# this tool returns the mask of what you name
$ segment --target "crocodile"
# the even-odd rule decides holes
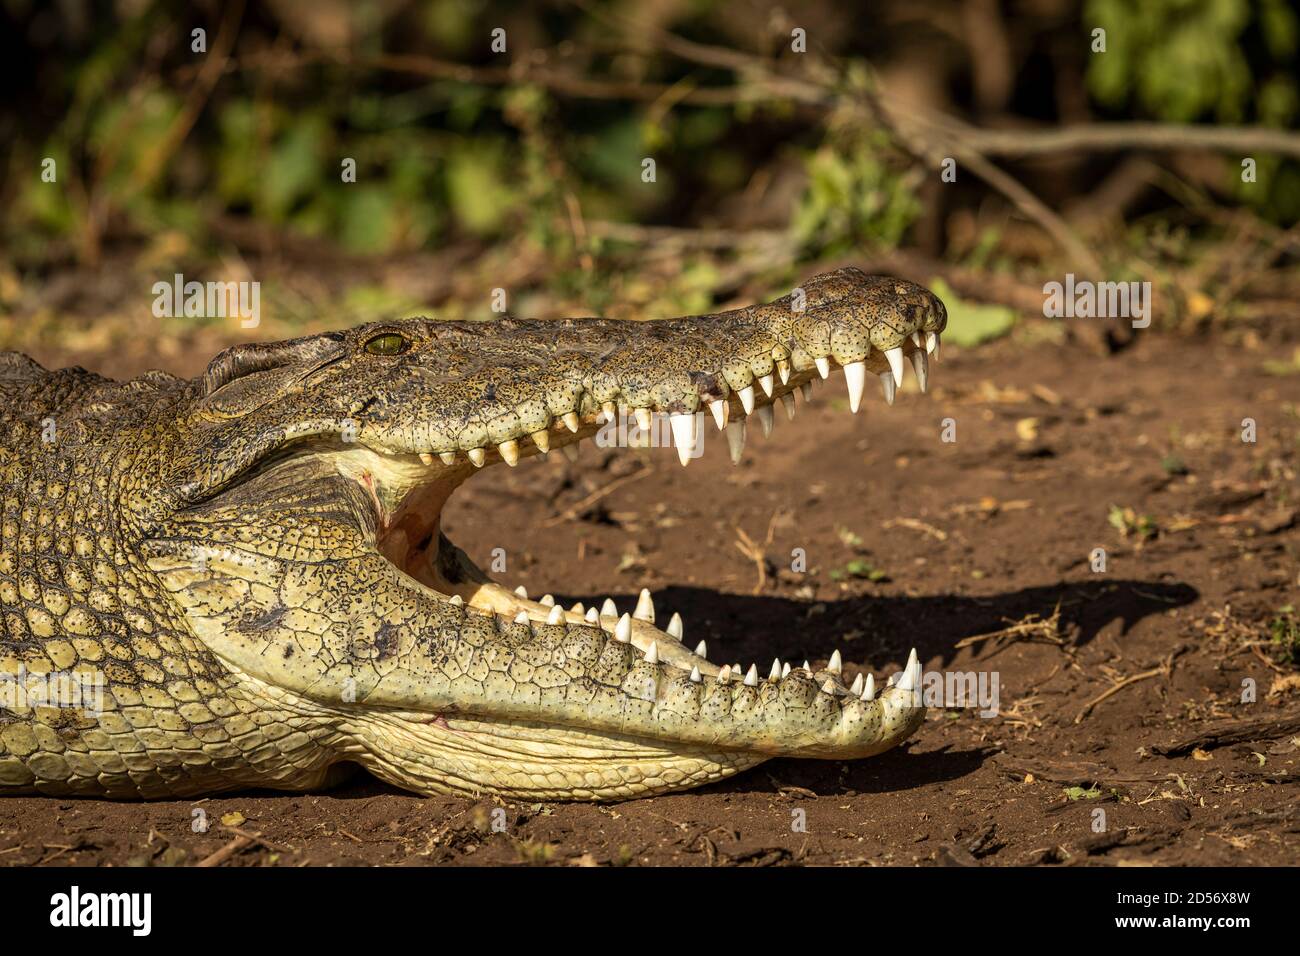
[[[709,661],[705,644],[687,648],[678,614],[665,623],[644,589],[634,608],[560,603],[496,581],[449,541],[439,526],[443,505],[461,482],[490,465],[572,450],[617,421],[635,422],[643,439],[661,422],[685,465],[716,425],[737,461],[749,419],[770,430],[773,411],[841,367],[854,413],[873,374],[891,404],[908,365],[923,391],[948,317],[940,299],[912,282],[845,269],[815,277],[774,302],[708,315],[644,321],[605,319],[381,322],[279,342],[238,344],[217,354],[200,377],[186,380],[157,370],[120,383],[77,368],[49,370],[17,352],[0,353],[0,473],[3,479],[0,594],[0,793],[180,799],[250,787],[300,791],[329,787],[359,768],[415,794],[492,794],[515,799],[612,801],[701,786],[779,756],[845,760],[880,754],[910,736],[925,719],[917,652],[878,689],[874,673],[847,686],[838,649],[823,666],[776,661],[767,672]]]

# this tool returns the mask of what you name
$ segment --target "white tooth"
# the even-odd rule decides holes
[[[571,462],[577,462],[579,455],[579,451],[578,444],[563,445],[560,449],[566,459]]]
[[[433,462],[433,455],[423,451],[419,456],[422,463],[427,466],[432,466]]]
[[[682,466],[686,466],[693,456],[695,448],[695,415],[691,413],[678,413],[669,415],[670,424],[673,435],[673,440],[678,452],[679,460]]]
[[[657,642],[652,641],[644,656],[644,661],[651,664],[657,664],[659,660],[657,649]]]
[[[652,429],[653,423],[653,415],[651,409],[647,407],[639,407],[634,410],[634,414],[638,427],[641,432],[648,432]]]
[[[757,686],[758,680],[756,665],[752,664],[746,675],[743,682],[746,686],[755,687]]]
[[[810,676],[813,674],[813,670],[808,660],[804,660],[802,667]]]
[[[538,449],[544,453],[549,452],[550,444],[549,434],[545,429],[532,432],[530,436]]]
[[[892,674],[887,678],[886,685],[888,687],[894,687],[898,682],[902,673],[901,671]]]
[[[772,406],[769,404],[758,409],[755,413],[765,438],[771,434],[774,425],[774,414]]]
[[[741,673],[741,668],[738,663],[734,663],[730,665],[733,672],[738,675]]]
[[[774,381],[772,373],[761,376],[758,380],[759,384],[765,394],[770,398],[773,394]]]
[[[864,687],[861,694],[861,699],[865,701],[874,700],[876,691],[874,675],[869,674],[866,678]]]
[[[890,405],[894,404],[896,389],[896,382],[892,372],[887,370],[879,374],[886,403]]]
[[[755,406],[755,397],[754,390],[752,385],[747,385],[738,392],[744,411],[748,414],[752,414]]]
[[[781,679],[783,679],[788,676],[791,670],[791,665],[787,662],[782,665]]]
[[[584,604],[581,602],[576,602],[570,609],[571,612],[577,615],[583,615],[586,609]]]
[[[580,421],[576,412],[571,411],[564,414],[562,420],[570,432],[577,433],[580,429]]]
[[[860,695],[863,687],[864,679],[862,673],[859,673],[855,678],[850,688],[851,693],[855,695]]]
[[[485,462],[486,455],[484,447],[467,450],[467,455],[473,464],[477,467],[482,467]]]
[[[444,464],[449,466],[455,464],[456,460],[456,456],[455,452],[444,452],[439,453],[439,457]]]
[[[643,588],[640,593],[635,611],[633,616],[638,619],[649,623],[653,623],[655,619],[654,607],[650,593],[647,589]]]
[[[774,681],[779,679],[781,675],[781,663],[779,659],[774,659],[772,666],[770,670],[768,679]]]
[[[593,607],[588,609],[585,615],[585,620],[589,623],[598,625],[600,616],[597,608]]]
[[[608,616],[617,617],[618,614],[616,606],[611,598],[606,598],[603,603],[600,610],[601,616]]]
[[[540,600],[540,603],[549,607],[556,604],[555,598],[550,593],[544,594]]]
[[[616,420],[617,416],[617,407],[613,401],[602,402],[602,412],[606,422],[612,422]]]
[[[818,357],[814,359],[817,370],[822,379],[828,378],[830,374],[830,362],[829,357]]]
[[[811,382],[806,382],[800,386],[800,392],[805,402],[808,402],[812,400],[813,394],[812,386]]]
[[[520,611],[514,619],[514,623],[520,623],[527,624],[529,621],[528,613],[524,611]]]
[[[730,665],[725,665],[720,670],[718,677],[718,682],[724,684],[729,683],[731,677],[732,669]]]
[[[827,666],[827,670],[837,674],[842,672],[842,660],[840,652],[837,648],[831,655]]]
[[[939,362],[940,335],[938,332],[926,332],[926,351],[935,358]]]
[[[511,439],[504,442],[499,443],[498,450],[502,458],[509,466],[513,467],[517,465],[519,460],[519,454],[517,440]]]
[[[911,335],[911,339],[914,345],[919,349],[924,348],[924,341],[922,332],[919,330],[915,330]]]
[[[526,589],[522,584],[514,589],[514,593],[518,596],[527,599],[528,597],[528,593]]]
[[[920,391],[924,394],[928,389],[928,357],[925,351],[919,349],[910,353],[911,363],[915,373]]]
[[[905,667],[896,685],[901,691],[912,691],[917,687],[920,675],[920,665],[914,647],[910,653]]]
[[[463,605],[463,600],[461,596],[457,594],[455,594],[450,597],[449,602],[454,605]]]
[[[624,613],[622,617],[619,619],[615,628],[615,640],[626,643],[630,642],[631,626],[631,620],[628,614]]]
[[[789,361],[785,360],[777,360],[777,369],[778,375],[783,385],[788,384],[791,372],[791,366]]]
[[[866,368],[864,361],[856,361],[844,366],[845,381],[848,389],[849,403],[851,412],[856,414],[860,406],[864,391]]]
[[[707,658],[707,646],[706,641],[702,640],[697,645],[694,652],[698,657]]]
[[[883,352],[890,366],[897,384],[901,384],[904,376],[904,354],[901,346],[897,346]]]
[[[698,665],[692,669],[689,679],[693,682],[698,683],[702,683],[702,677],[698,668]]]
[[[796,404],[793,391],[782,394],[781,399],[782,405],[787,417],[787,420],[791,421],[795,418]]]
[[[738,465],[743,455],[746,425],[744,420],[728,422],[725,433],[728,444],[730,459],[733,465]]]
[[[724,399],[715,399],[710,401],[709,406],[718,429],[720,430],[724,429],[727,423],[729,415],[729,403]]]
[[[832,679],[828,679],[821,688],[822,692],[834,696],[836,691],[834,682]]]
[[[684,631],[683,622],[679,613],[674,612],[667,626],[666,631],[669,635],[681,641]]]
[[[564,609],[560,606],[556,604],[551,610],[547,618],[547,625],[555,625],[560,623],[564,618]]]

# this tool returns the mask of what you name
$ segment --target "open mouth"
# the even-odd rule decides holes
[[[335,467],[366,491],[375,509],[375,544],[380,553],[406,577],[426,589],[431,597],[500,616],[518,624],[596,627],[639,650],[646,661],[681,669],[694,681],[737,682],[754,688],[763,680],[779,681],[795,671],[815,681],[826,694],[870,701],[878,694],[875,676],[859,674],[851,684],[841,682],[842,658],[836,650],[825,667],[776,659],[768,665],[710,662],[705,642],[688,645],[682,618],[676,612],[666,619],[655,607],[649,591],[643,588],[634,608],[619,608],[609,596],[563,608],[550,594],[531,599],[525,585],[495,581],[441,533],[441,513],[454,490],[479,470],[503,462],[513,467],[526,458],[559,452],[575,460],[580,443],[598,439],[607,426],[633,446],[668,438],[684,466],[700,454],[704,429],[714,426],[726,436],[729,455],[735,464],[743,453],[747,424],[752,418],[767,435],[773,430],[777,402],[792,420],[797,406],[796,393],[811,401],[813,384],[828,377],[836,367],[833,359],[818,359],[815,373],[798,380],[783,373],[780,390],[772,376],[759,380],[757,394],[752,387],[710,404],[709,413],[652,416],[650,410],[606,405],[589,420],[567,415],[550,430],[467,452],[383,453],[362,447],[336,454]],[[929,358],[938,354],[939,335],[917,333],[907,354],[922,392],[928,388]],[[851,411],[856,413],[865,397],[867,371],[864,362],[843,366]],[[916,687],[921,669],[913,650],[904,669],[890,676],[883,686]],[[892,405],[902,366],[880,373],[883,399]]]

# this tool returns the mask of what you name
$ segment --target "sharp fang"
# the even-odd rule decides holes
[[[526,589],[522,584],[514,589],[514,593],[521,598],[528,599],[528,593]]]
[[[812,385],[811,382],[806,382],[800,386],[800,392],[805,402],[811,402],[813,395]]]
[[[939,333],[935,332],[926,332],[926,351],[938,361],[941,341]]]
[[[546,623],[549,625],[557,625],[564,619],[564,610],[560,605],[554,605],[548,615]]]
[[[631,620],[628,614],[624,613],[622,617],[619,619],[615,629],[615,639],[620,642],[626,643],[630,642],[631,626]]]
[[[791,665],[787,662],[782,665],[781,679],[783,679],[788,676],[791,670]]]
[[[863,687],[864,679],[862,673],[859,673],[855,678],[850,688],[851,693],[856,696],[860,696]]]
[[[781,661],[778,659],[774,659],[772,666],[770,670],[768,679],[772,681],[779,680],[781,675]]]
[[[427,466],[432,466],[433,462],[433,456],[431,453],[423,452],[418,455],[422,463]]]
[[[549,607],[556,605],[556,601],[553,595],[547,593],[542,596],[540,603]]]
[[[702,640],[697,645],[694,652],[698,657],[707,658],[707,646],[706,641]]]
[[[752,385],[748,385],[738,391],[742,406],[746,414],[752,414],[755,406],[755,397],[754,390]]]
[[[502,458],[509,466],[513,467],[517,465],[519,460],[519,453],[517,441],[513,439],[498,444],[498,450]]]
[[[444,464],[450,466],[455,464],[456,460],[456,454],[453,452],[444,452],[439,454],[439,457]]]
[[[920,391],[924,393],[928,391],[928,357],[925,351],[917,350],[910,353],[911,363],[915,373]]]
[[[718,682],[722,684],[730,683],[732,671],[731,665],[725,665],[720,669],[718,677]]]
[[[584,604],[581,602],[576,602],[570,609],[571,612],[580,616],[584,614],[586,609]]]
[[[640,432],[648,432],[652,429],[653,421],[653,417],[650,408],[646,407],[639,407],[634,410],[634,416],[639,428]]]
[[[530,434],[530,436],[538,449],[544,453],[549,452],[550,446],[549,433],[545,430],[540,430]]]
[[[618,612],[616,606],[612,600],[613,599],[607,597],[602,604],[600,611],[600,616],[605,616],[618,617]]]
[[[829,695],[834,696],[835,694],[835,685],[833,679],[829,679],[821,686],[821,691]]]
[[[783,408],[789,421],[793,421],[796,410],[796,401],[792,392],[782,393],[781,400]]]
[[[822,379],[827,379],[830,374],[830,362],[828,357],[818,357],[814,359],[817,370]]]
[[[564,414],[562,420],[571,433],[577,433],[580,429],[580,421],[576,412],[572,411]]]
[[[756,665],[752,663],[750,668],[746,674],[743,682],[745,686],[756,687],[758,682],[758,678]]]
[[[666,631],[669,635],[680,641],[682,639],[684,631],[683,622],[679,613],[674,612],[667,626]]]
[[[652,641],[644,656],[644,661],[651,664],[657,664],[659,660],[657,648],[657,642]]]
[[[897,383],[901,385],[904,375],[904,357],[901,345],[884,351],[885,357],[889,363],[892,372]]]
[[[839,674],[842,670],[842,660],[840,652],[837,648],[831,655],[827,666],[827,670],[833,673]]]
[[[710,410],[717,426],[718,430],[723,430],[727,423],[729,416],[729,403],[723,399],[715,399],[709,402]]]
[[[896,381],[892,372],[888,370],[880,373],[880,379],[886,403],[890,405],[894,404],[896,389]]]
[[[725,433],[728,444],[730,459],[733,465],[739,464],[742,457],[745,443],[745,430],[746,426],[744,421],[733,421],[728,423]]]
[[[756,410],[755,414],[765,437],[770,436],[774,426],[774,414],[772,406],[768,404]]]
[[[655,621],[655,615],[653,603],[650,593],[647,589],[643,588],[640,593],[636,607],[633,615],[636,619],[651,623]]]
[[[477,467],[481,467],[485,464],[486,455],[484,447],[467,450],[467,455],[473,464]]]
[[[769,373],[762,376],[757,380],[765,395],[769,397],[773,396],[774,382],[773,373]]]
[[[865,701],[870,701],[875,698],[876,690],[874,675],[869,674],[866,678],[864,686],[861,695],[861,699]]]
[[[845,381],[848,389],[850,411],[856,414],[860,407],[865,387],[865,381],[866,367],[863,361],[850,362],[844,366]]]
[[[527,624],[529,621],[528,613],[524,611],[520,611],[514,619],[514,623],[518,623]]]
[[[454,594],[449,598],[449,603],[455,605],[463,605],[463,598],[458,594]]]
[[[814,673],[809,661],[805,660],[802,665],[803,670],[809,674],[810,676]]]
[[[695,416],[691,413],[677,413],[669,416],[670,425],[681,465],[686,467],[694,455],[695,447],[695,435],[694,431]]]
[[[561,447],[561,451],[566,459],[570,462],[577,462],[579,455],[578,444],[569,444]]]
[[[697,665],[692,669],[689,680],[695,683],[701,683],[703,680]]]
[[[924,340],[922,332],[920,330],[916,330],[911,335],[911,339],[914,345],[919,349],[924,348]]]
[[[918,686],[920,675],[920,666],[915,647],[910,653],[904,670],[896,686],[902,691],[912,691]]]
[[[593,607],[586,611],[585,620],[589,623],[598,625],[600,616],[597,608]]]
[[[788,384],[791,372],[791,366],[789,361],[785,360],[777,360],[777,372],[782,384]]]

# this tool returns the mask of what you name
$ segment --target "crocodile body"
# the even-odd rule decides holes
[[[483,792],[534,799],[619,799],[705,784],[779,755],[848,759],[879,753],[906,738],[922,721],[915,653],[890,686],[842,685],[838,651],[823,668],[775,664],[770,673],[716,665],[683,644],[680,618],[658,626],[646,591],[632,614],[612,606],[566,609],[491,580],[439,532],[440,508],[455,487],[484,467],[561,449],[594,436],[609,417],[667,415],[684,461],[701,428],[723,428],[736,458],[749,416],[768,426],[773,406],[842,365],[855,412],[869,372],[880,376],[889,400],[907,361],[923,385],[947,315],[938,299],[917,285],[847,269],[814,279],[776,302],[714,315],[638,323],[594,319],[469,323],[408,320],[224,350],[194,381],[154,372],[121,384],[79,369],[49,371],[15,352],[0,355],[0,792],[142,798],[192,796],[249,787],[303,790],[327,786],[355,765],[415,792]]]

